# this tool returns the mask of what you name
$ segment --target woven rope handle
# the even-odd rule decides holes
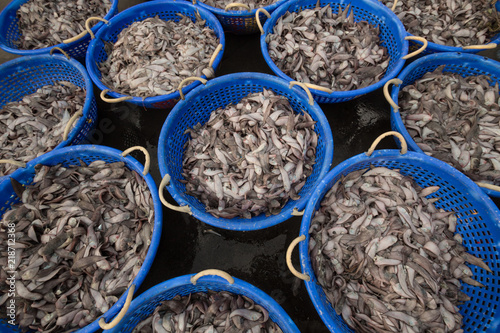
[[[0,164],[10,164],[15,165],[22,168],[26,167],[26,163],[13,160],[9,159],[0,159]]]
[[[480,45],[475,45],[465,46],[461,48],[464,50],[470,50],[468,49],[479,50],[494,49],[498,46],[497,45],[496,43],[488,43],[490,44]]]
[[[121,156],[125,157],[126,156],[131,152],[137,150],[139,150],[143,152],[145,156],[145,163],[142,175],[146,175],[149,173],[150,163],[150,156],[148,152],[144,147],[140,146],[134,146],[132,147],[131,147],[122,152]]]
[[[72,59],[70,57],[65,51],[58,47],[54,47],[49,51],[50,55],[52,55],[55,50],[60,51],[63,55],[67,57],[68,60]]]
[[[310,277],[306,274],[304,274],[296,270],[293,266],[291,259],[291,257],[293,250],[298,243],[306,239],[305,235],[302,235],[293,240],[289,246],[286,253],[286,263],[288,267],[292,274],[301,279],[306,281],[310,281]]]
[[[129,289],[125,303],[123,307],[118,314],[110,323],[106,323],[104,318],[101,317],[98,323],[99,323],[100,328],[104,330],[108,330],[116,326],[121,320],[125,315],[129,308],[132,300],[135,289],[135,284],[132,284]]]
[[[267,16],[269,18],[271,18],[271,16],[268,11],[263,8],[258,8],[255,15],[256,19],[256,22],[260,31],[261,31],[261,35],[264,35],[264,31],[262,25],[260,21],[259,15],[261,12]]]
[[[407,151],[407,145],[405,140],[403,136],[399,132],[393,131],[389,131],[385,133],[384,133],[375,139],[371,146],[366,154],[368,156],[370,156],[373,152],[380,141],[384,138],[390,135],[396,136],[400,141],[401,145],[401,154],[405,154]]]
[[[428,44],[427,40],[421,37],[415,36],[409,36],[405,37],[405,40],[413,40],[420,41],[424,45],[417,50],[401,58],[405,60],[415,56],[419,54],[425,50],[427,48]]]
[[[170,175],[166,174],[163,178],[160,184],[159,189],[159,196],[160,200],[166,207],[172,209],[170,210],[178,211],[182,213],[187,213],[192,216],[191,208],[187,205],[183,206],[177,206],[173,205],[166,201],[165,197],[164,199],[163,191],[166,185],[167,186],[170,182]]]
[[[223,45],[221,44],[219,44],[215,50],[211,58],[210,59],[208,66],[211,67],[213,67],[213,64],[218,54],[222,49]]]
[[[193,285],[195,285],[198,279],[204,276],[211,275],[215,275],[223,278],[228,281],[229,285],[234,283],[234,279],[232,276],[225,272],[221,270],[215,269],[208,269],[203,271],[202,271],[191,277],[190,280]]]
[[[303,216],[305,211],[305,210],[300,211],[296,208],[294,208],[291,214],[293,216]]]
[[[314,100],[312,95],[309,89],[306,85],[306,84],[296,81],[292,81],[289,85],[290,90],[293,86],[297,85],[303,88],[305,91],[309,98],[309,104],[312,105],[314,104]]]
[[[500,186],[498,186],[491,184],[479,182],[476,182],[477,185],[483,188],[484,188],[500,192]]]
[[[250,7],[248,5],[241,3],[231,3],[227,5],[226,4],[225,11],[227,11],[231,8],[240,7],[244,8],[248,11],[251,11]]]
[[[186,78],[180,82],[178,88],[180,96],[180,97],[183,101],[185,98],[184,93],[183,95],[182,89],[186,83],[192,81],[197,80],[201,82],[201,83],[205,85],[207,81],[207,80],[204,79],[199,77],[189,77],[187,78]]]
[[[387,101],[391,106],[394,110],[396,112],[398,111],[399,107],[390,96],[388,88],[390,84],[395,84],[393,85],[399,86],[403,81],[397,78],[390,79],[392,80],[387,81],[383,88],[383,92],[385,97]]]
[[[72,127],[76,120],[77,119],[83,115],[83,113],[80,109],[80,111],[76,112],[69,120],[65,127],[63,135],[63,139],[65,142],[68,138],[69,132],[71,131]]]
[[[107,98],[105,95],[111,90],[107,89],[103,89],[105,90],[101,91],[100,97],[104,102],[111,103],[117,103],[128,100],[132,99],[132,97],[130,96],[125,96],[117,98]]]
[[[86,30],[90,35],[92,40],[93,39],[95,38],[94,34],[91,29],[89,24],[91,23],[89,22],[96,20],[101,21],[107,24],[108,22],[107,20],[100,17],[90,17],[86,20],[85,25]]]

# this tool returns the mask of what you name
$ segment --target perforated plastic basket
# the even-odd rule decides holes
[[[131,7],[125,10],[114,17],[96,34],[96,38],[91,41],[88,49],[86,61],[86,66],[91,78],[100,90],[109,89],[108,95],[115,99],[126,97],[133,97],[127,100],[127,102],[149,108],[170,108],[174,106],[181,97],[178,91],[165,95],[144,98],[140,97],[128,96],[113,91],[112,87],[108,87],[101,82],[102,74],[99,69],[98,64],[106,60],[107,56],[104,46],[106,42],[115,43],[120,32],[134,22],[145,20],[146,18],[158,16],[161,19],[167,21],[169,20],[178,21],[182,18],[176,14],[181,14],[189,17],[194,21],[196,20],[195,13],[199,13],[202,20],[206,20],[206,25],[213,30],[218,38],[222,48],[215,58],[212,67],[216,70],[222,58],[225,47],[225,39],[223,29],[216,17],[209,11],[194,5],[186,1],[157,0],[143,3]],[[186,85],[182,90],[185,94],[200,84],[199,80]],[[206,78],[204,74],[202,78]]]
[[[56,165],[60,163],[64,166],[79,165],[81,160],[88,164],[96,160],[103,160],[109,163],[116,162],[124,162],[129,169],[135,171],[144,178],[153,199],[154,211],[154,223],[151,241],[148,251],[139,271],[137,275],[131,283],[135,285],[137,290],[145,278],[153,262],[160,240],[162,225],[162,206],[159,200],[157,187],[151,175],[141,175],[145,167],[135,159],[129,156],[122,156],[119,150],[103,146],[95,145],[80,145],[65,147],[45,154],[32,161],[31,165],[21,169],[16,170],[10,177],[14,178],[23,185],[31,184],[35,173],[34,165],[41,164],[50,166]],[[19,197],[15,194],[10,181],[0,182],[0,217],[14,204],[19,202]],[[79,330],[77,332],[86,333],[94,332],[100,329],[98,322],[99,318],[103,318],[108,322],[122,309],[130,287],[118,300],[107,312],[90,324]],[[10,325],[0,320],[0,332],[21,332],[19,327]]]
[[[428,55],[418,59],[409,65],[396,77],[404,82],[398,86],[394,85],[391,92],[391,96],[396,105],[398,101],[399,90],[410,84],[412,84],[426,73],[434,71],[438,67],[442,65],[446,65],[443,72],[457,73],[464,77],[474,75],[487,75],[491,77],[491,85],[495,85],[495,83],[500,82],[500,63],[482,56],[453,52]],[[398,111],[391,107],[391,127],[403,135],[410,149],[417,152],[424,153],[418,146],[408,132]],[[481,187],[487,194],[494,197],[500,197],[500,192],[490,189]]]
[[[188,205],[194,217],[208,224],[225,229],[245,231],[266,228],[282,222],[291,217],[294,208],[302,210],[317,183],[329,171],[333,156],[333,140],[331,130],[328,122],[322,111],[316,103],[309,105],[308,96],[298,87],[290,88],[284,80],[270,75],[257,73],[237,73],[223,76],[209,81],[205,86],[200,86],[188,94],[185,100],[178,103],[170,113],[165,122],[161,131],[158,146],[158,156],[160,171],[163,178],[167,174],[172,177],[167,189],[177,203],[181,205]],[[225,219],[217,218],[206,212],[204,204],[192,196],[185,194],[186,188],[179,180],[183,179],[182,172],[184,150],[183,145],[191,137],[183,132],[188,128],[191,128],[198,123],[205,124],[211,113],[220,107],[225,107],[232,103],[236,103],[249,94],[265,89],[270,89],[278,95],[286,96],[295,112],[307,111],[316,122],[315,131],[318,135],[318,142],[316,150],[316,163],[313,168],[312,174],[308,177],[305,185],[299,193],[300,199],[296,201],[289,200],[282,210],[280,214],[267,217],[263,214],[250,219],[240,218]]]
[[[277,302],[265,293],[256,287],[240,279],[224,274],[224,278],[212,274],[220,274],[209,270],[196,274],[186,275],[168,280],[151,288],[132,301],[129,309],[124,319],[116,326],[112,329],[105,331],[110,333],[119,332],[121,333],[132,332],[139,322],[149,317],[153,312],[163,301],[171,299],[178,295],[185,296],[194,293],[212,291],[218,292],[225,291],[238,295],[246,296],[268,311],[270,319],[274,321],[282,330],[285,333],[299,332],[294,322]],[[200,275],[209,274],[211,271],[210,275],[199,277]]]
[[[334,103],[347,101],[368,93],[382,87],[390,79],[395,77],[402,68],[406,60],[402,58],[408,54],[408,42],[405,38],[407,34],[401,22],[395,14],[384,5],[375,0],[359,0],[351,2],[346,2],[342,0],[293,0],[285,3],[273,12],[270,19],[267,20],[263,28],[264,32],[260,39],[261,51],[266,62],[275,74],[288,81],[293,81],[293,79],[281,71],[275,64],[271,58],[268,51],[268,45],[266,42],[266,36],[272,33],[278,19],[283,16],[288,12],[299,12],[305,9],[311,9],[315,7],[318,2],[321,7],[331,4],[332,9],[336,10],[339,5],[343,9],[350,4],[350,9],[349,13],[354,12],[354,21],[364,20],[373,25],[380,27],[380,39],[381,45],[386,47],[390,58],[390,61],[386,72],[379,82],[363,88],[349,91],[335,91],[331,93],[313,89],[311,90],[317,103]]]
[[[16,14],[19,7],[30,0],[13,0],[8,4],[0,14],[0,48],[7,52],[24,56],[31,56],[35,55],[48,54],[53,47],[58,47],[64,50],[71,57],[81,61],[85,58],[87,48],[90,42],[90,37],[88,33],[80,39],[66,44],[62,43],[49,47],[32,50],[19,49],[14,43],[20,36],[18,21]],[[110,0],[112,5],[109,11],[104,17],[104,19],[108,20],[118,12],[118,0]],[[91,29],[94,34],[103,26],[103,22],[98,22]]]
[[[75,145],[82,142],[87,138],[90,131],[94,128],[97,117],[97,107],[93,92],[93,85],[86,70],[79,62],[74,59],[70,59],[58,54],[46,55],[29,56],[17,58],[0,65],[0,108],[9,102],[20,101],[24,96],[34,93],[44,85],[53,84],[60,81],[65,81],[70,82],[83,89],[85,89],[86,95],[82,111],[83,115],[76,122],[73,128],[69,133],[68,137],[65,141],[61,136],[61,142],[54,148],[57,149],[70,145]]]
[[[409,152],[402,154],[397,150],[377,150],[370,157],[363,153],[352,157],[333,168],[316,188],[307,205],[300,229],[300,235],[306,238],[299,243],[300,263],[303,272],[312,279],[305,283],[310,297],[321,318],[331,332],[353,332],[331,306],[313,271],[308,249],[310,223],[325,194],[342,176],[356,170],[368,168],[372,165],[386,167],[390,169],[399,169],[403,175],[411,176],[420,186],[439,186],[440,190],[429,196],[442,198],[435,203],[436,207],[455,212],[458,219],[457,230],[463,237],[463,244],[472,255],[482,258],[494,273],[489,273],[475,266],[471,266],[474,279],[486,286],[485,288],[475,287],[463,283],[462,291],[471,297],[470,301],[459,307],[460,313],[464,316],[463,325],[464,332],[470,333],[483,332],[497,332],[500,324],[500,270],[498,241],[500,237],[500,212],[488,196],[471,180],[447,164],[436,159],[419,153]]]

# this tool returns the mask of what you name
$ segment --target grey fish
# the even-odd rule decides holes
[[[261,7],[265,7],[277,1],[275,0],[243,0],[237,2],[240,3],[244,4],[248,6],[250,10]],[[216,8],[225,9],[227,5],[235,3],[235,1],[229,0],[203,0],[201,2],[209,6]],[[232,11],[233,10],[245,10],[245,8],[243,7],[233,7]]]

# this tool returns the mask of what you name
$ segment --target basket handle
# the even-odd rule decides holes
[[[163,191],[165,186],[169,184],[170,180],[170,175],[166,174],[163,178],[160,184],[159,189],[159,196],[160,200],[166,207],[176,211],[178,211],[182,213],[187,213],[192,216],[191,208],[187,205],[183,206],[177,206],[173,205],[166,201],[166,200],[163,195]]]
[[[480,45],[471,45],[462,47],[463,50],[473,49],[474,50],[478,49],[479,50],[493,49],[497,47],[497,44],[495,43],[488,43],[490,44]]]
[[[0,164],[12,164],[23,168],[26,167],[26,163],[9,159],[0,159]]]
[[[202,271],[191,277],[190,280],[193,285],[195,285],[198,279],[204,276],[209,275],[215,275],[223,278],[229,282],[231,284],[235,283],[234,282],[234,278],[232,276],[225,272],[221,270],[215,269],[209,269]]]
[[[314,100],[312,95],[309,89],[306,84],[297,81],[293,81],[291,82],[290,82],[289,86],[290,90],[293,86],[297,85],[303,88],[308,96],[309,98],[309,105],[313,105],[314,104]]]
[[[125,96],[117,98],[109,98],[105,97],[106,93],[107,93],[111,90],[107,89],[103,89],[105,90],[101,91],[100,97],[104,102],[111,103],[117,103],[128,100],[132,99],[134,97],[129,96]]]
[[[294,208],[291,214],[293,216],[303,216],[305,211],[305,209],[301,211],[300,211],[296,208]]]
[[[498,186],[491,184],[479,182],[476,182],[477,185],[483,188],[484,188],[500,192],[500,186]]]
[[[401,58],[405,60],[415,56],[419,54],[425,50],[427,48],[428,44],[427,40],[421,37],[415,36],[408,36],[404,38],[406,39],[404,40],[414,40],[419,41],[423,43],[423,46],[421,47],[417,50]]]
[[[394,11],[396,8],[398,1],[399,0],[395,0],[393,6],[391,7],[391,11]]]
[[[271,16],[267,10],[263,8],[258,8],[255,15],[256,19],[256,22],[260,31],[261,31],[261,35],[264,35],[264,31],[262,25],[260,21],[259,14],[260,13],[262,12],[264,14],[269,18],[271,18]]]
[[[310,281],[310,277],[306,274],[304,274],[296,270],[293,266],[291,259],[291,257],[293,250],[298,243],[304,240],[305,240],[306,236],[305,235],[301,235],[292,241],[287,250],[286,255],[286,263],[288,267],[292,274],[301,279],[306,281]]]
[[[197,80],[201,82],[201,83],[205,85],[207,81],[207,80],[204,79],[199,77],[189,77],[187,78],[186,78],[180,82],[178,88],[180,96],[180,97],[183,101],[185,98],[184,93],[183,95],[182,89],[186,83],[192,81]]]
[[[116,326],[121,320],[125,315],[129,308],[132,300],[135,289],[135,284],[132,284],[129,289],[125,303],[123,307],[118,314],[110,323],[106,323],[104,318],[101,317],[98,323],[99,323],[100,328],[104,330],[108,330]]]
[[[148,174],[149,173],[150,163],[150,156],[148,152],[144,147],[140,146],[134,146],[127,149],[121,153],[121,156],[125,157],[126,156],[131,152],[136,150],[140,150],[144,153],[145,157],[145,165],[142,173],[144,176]]]
[[[223,46],[222,44],[219,44],[215,50],[211,58],[210,59],[208,66],[211,67],[212,67],[215,60],[219,52],[222,50]]]
[[[395,111],[396,112],[398,111],[399,107],[393,100],[390,95],[388,89],[389,85],[392,84],[398,86],[403,83],[403,81],[397,78],[390,79],[392,80],[387,81],[383,88],[383,92],[385,97],[387,101],[392,107]]]
[[[247,11],[251,11],[250,7],[247,5],[243,3],[239,3],[235,2],[236,3],[230,3],[225,7],[225,11],[227,11],[231,8],[238,7],[242,7],[246,9]]]
[[[68,60],[72,59],[70,57],[65,51],[58,47],[54,47],[49,51],[50,55],[52,55],[55,50],[60,51],[63,55],[67,57]]]
[[[86,20],[85,25],[86,30],[90,35],[91,39],[94,39],[95,37],[95,36],[90,27],[89,23],[92,21],[96,20],[104,22],[106,24],[108,24],[108,22],[106,19],[99,17],[90,17]]]
[[[76,112],[69,120],[65,127],[63,134],[63,140],[66,141],[67,139],[72,126],[76,120],[78,118],[82,116],[83,114],[84,113],[80,110],[81,111]]]
[[[380,141],[387,136],[392,135],[396,136],[400,141],[401,145],[401,154],[403,154],[407,153],[407,145],[405,140],[403,136],[399,132],[393,131],[389,131],[387,132],[382,134],[378,137],[374,141],[366,154],[368,156],[370,156],[373,152]]]

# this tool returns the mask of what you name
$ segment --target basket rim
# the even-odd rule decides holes
[[[141,97],[126,95],[116,92],[111,88],[103,84],[98,74],[94,70],[93,62],[95,62],[95,55],[97,51],[97,42],[101,40],[104,34],[114,27],[123,18],[135,12],[139,12],[147,14],[151,17],[154,13],[151,9],[157,7],[162,7],[167,8],[170,6],[187,8],[189,12],[198,12],[202,18],[209,21],[214,25],[214,29],[212,29],[219,39],[219,44],[222,44],[222,48],[216,57],[212,65],[215,72],[222,59],[225,48],[225,35],[221,24],[217,18],[208,10],[192,4],[188,1],[164,0],[156,0],[138,4],[128,8],[111,18],[105,26],[98,31],[93,40],[91,40],[86,54],[86,67],[92,80],[101,91],[106,89],[110,90],[106,93],[113,98],[131,97],[127,102],[139,105],[151,105],[169,100],[176,100],[180,99],[180,94],[178,90],[168,94],[149,97]],[[201,84],[199,81],[195,81],[181,88],[185,94]],[[200,78],[207,79],[204,74]]]
[[[172,109],[164,123],[159,137],[158,146],[158,160],[161,176],[163,177],[167,174],[171,174],[170,170],[164,161],[163,156],[167,156],[167,152],[165,146],[166,139],[177,118],[192,101],[197,99],[200,92],[206,90],[215,90],[229,82],[234,85],[240,82],[250,84],[250,82],[261,81],[268,82],[279,85],[285,90],[289,91],[306,105],[308,105],[308,98],[305,92],[295,88],[290,88],[286,82],[280,78],[268,74],[248,72],[242,72],[225,75],[208,81],[206,85],[201,85],[186,95],[186,99],[181,101]],[[273,226],[290,218],[294,208],[301,210],[307,205],[307,198],[301,197],[294,206],[282,211],[277,215],[271,215],[264,220],[257,222],[253,222],[254,218],[248,219],[232,219],[216,218],[209,213],[192,208],[192,215],[203,222],[222,229],[245,231],[262,229]],[[332,132],[326,117],[316,102],[306,111],[313,114],[318,119],[317,125],[322,127],[324,131],[325,153],[324,160],[322,165],[316,164],[320,169],[316,183],[311,187],[310,192],[314,189],[322,178],[326,175],[330,168],[333,158],[334,145]],[[184,198],[185,194],[177,188],[171,183],[166,188],[175,201],[181,205],[190,205]]]
[[[246,17],[250,17],[254,18],[256,13],[259,8],[262,8],[266,10],[270,13],[279,7],[283,4],[289,0],[279,0],[272,3],[268,5],[256,8],[250,11],[245,10],[241,10],[235,11],[236,10],[227,11],[223,9],[211,6],[206,4],[199,0],[194,0],[197,5],[208,10],[217,15],[231,18]]]
[[[142,175],[143,165],[130,155],[125,156],[121,156],[122,151],[110,147],[98,145],[78,145],[74,146],[68,146],[45,154],[33,160],[24,168],[17,169],[14,173],[4,177],[4,181],[0,181],[0,188],[3,192],[6,187],[10,186],[10,182],[5,181],[8,176],[21,181],[29,175],[33,175],[35,165],[45,163],[53,165],[51,161],[55,158],[64,158],[76,153],[89,153],[96,152],[117,158],[126,162],[128,168],[136,171],[145,180],[152,197],[154,209],[154,225],[151,237],[151,241],[146,255],[139,271],[130,284],[135,284],[137,291],[144,280],[152,265],[158,248],[162,231],[162,206],[158,194],[158,189],[150,173],[146,175]],[[76,331],[81,333],[94,332],[100,328],[98,322],[101,317],[108,321],[113,317],[123,308],[130,286],[109,309],[107,312],[98,317],[91,323]]]
[[[414,70],[426,65],[426,64],[447,65],[449,60],[454,60],[461,61],[465,66],[469,63],[483,63],[492,71],[496,71],[500,77],[500,63],[486,57],[470,53],[454,52],[446,52],[427,55],[417,59],[404,68],[397,77],[404,82],[407,77],[412,74]],[[390,106],[391,125],[394,129],[402,134],[409,148],[413,151],[420,153],[425,154],[423,150],[419,147],[409,133],[404,124],[401,115],[399,111]],[[398,96],[400,91],[403,86],[392,85],[391,97],[396,104],[398,104]],[[495,197],[500,197],[500,192],[486,188],[480,188],[489,195]]]
[[[395,149],[383,149],[379,150],[375,150],[372,155],[368,156],[364,153],[356,155],[342,162],[333,168],[322,180],[315,189],[314,193],[309,200],[302,218],[299,234],[301,236],[305,236],[305,239],[299,243],[300,266],[303,272],[309,274],[313,275],[309,281],[305,281],[306,288],[315,308],[325,325],[329,328],[331,332],[340,332],[338,325],[334,322],[328,309],[324,307],[319,300],[319,295],[315,287],[316,276],[312,267],[308,249],[308,245],[310,240],[309,229],[315,210],[316,204],[322,200],[326,192],[330,188],[329,183],[344,170],[351,166],[364,162],[382,158],[389,159],[399,158],[403,160],[409,158],[426,162],[448,172],[450,176],[459,181],[466,184],[470,192],[478,196],[474,200],[481,201],[492,214],[497,216],[497,220],[491,221],[496,223],[496,229],[500,228],[500,210],[486,194],[470,179],[446,163],[434,158],[416,152],[408,151],[404,154]]]
[[[401,58],[408,54],[409,46],[409,42],[403,38],[408,35],[402,23],[392,11],[380,2],[376,0],[357,0],[355,4],[368,4],[375,7],[383,13],[391,23],[396,27],[395,31],[395,35],[400,35],[403,48],[400,55],[391,71],[385,73],[381,80],[364,88],[346,91],[334,91],[330,93],[314,89],[310,89],[312,94],[319,97],[329,99],[351,99],[371,92],[384,86],[386,82],[395,77],[400,72],[406,61]],[[268,44],[266,41],[266,37],[273,32],[274,26],[277,20],[287,12],[289,8],[297,6],[303,3],[309,4],[313,0],[291,0],[282,5],[271,14],[271,18],[267,19],[263,27],[264,32],[260,37],[260,44],[261,52],[267,64],[275,74],[289,82],[294,80],[279,69],[271,58],[268,51]],[[328,4],[344,4],[344,0],[327,0]]]
[[[0,48],[9,53],[25,56],[48,54],[54,47],[58,47],[65,51],[70,50],[73,48],[90,39],[88,33],[83,37],[70,43],[61,43],[51,46],[43,48],[31,50],[12,48],[5,43],[5,38],[4,34],[5,30],[1,29],[0,36]],[[30,0],[12,0],[0,13],[0,22],[7,21],[6,19],[11,12],[15,12],[23,4]],[[111,8],[103,18],[107,20],[111,19],[118,11],[118,0],[110,0],[111,4]],[[90,29],[94,34],[101,28],[104,23],[99,21]]]

